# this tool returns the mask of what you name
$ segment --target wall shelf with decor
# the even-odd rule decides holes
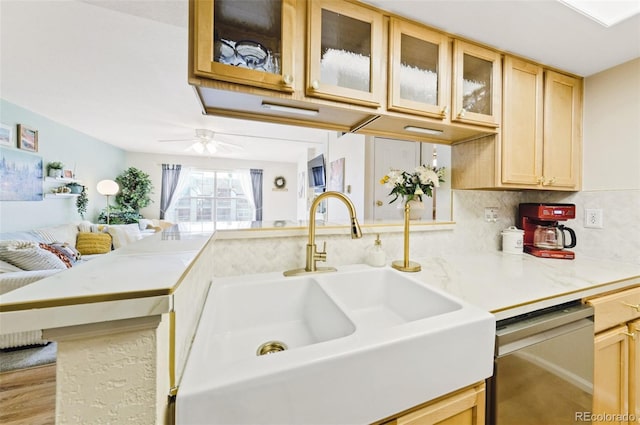
[[[44,197],[50,199],[76,198],[79,196],[82,189],[82,184],[80,180],[68,177],[47,177],[44,178]],[[75,189],[70,187],[74,185],[78,185]]]
[[[80,180],[75,179],[71,178],[57,177],[45,177],[45,181],[47,182],[64,183],[80,183]]]
[[[79,196],[80,196],[80,194],[68,193],[45,193],[45,198],[61,199],[62,198],[75,198]]]

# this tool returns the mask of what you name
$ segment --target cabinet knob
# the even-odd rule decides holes
[[[379,200],[377,200],[376,203],[376,205],[380,207],[381,206],[383,206],[383,202]]]
[[[539,176],[537,179],[537,183],[540,184],[544,184],[545,179],[544,176]]]
[[[283,81],[285,85],[289,86],[293,84],[293,76],[290,74],[284,74],[283,77]]]
[[[551,178],[545,182],[543,182],[543,185],[553,185],[555,183],[556,179],[557,178],[553,177]]]
[[[449,108],[448,106],[444,106],[441,110],[441,115],[445,116],[448,112]]]
[[[463,118],[465,116],[466,112],[467,111],[463,108],[462,108],[459,113],[458,116],[459,118]]]
[[[313,80],[311,84],[311,87],[315,90],[319,89],[320,85],[319,81],[317,80]]]

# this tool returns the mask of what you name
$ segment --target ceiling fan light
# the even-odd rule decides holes
[[[204,149],[203,143],[199,142],[198,142],[193,145],[192,146],[193,150],[199,154],[203,153],[205,148]]]
[[[217,151],[217,149],[215,145],[211,143],[206,143],[204,147],[208,152],[210,154],[215,154]]]

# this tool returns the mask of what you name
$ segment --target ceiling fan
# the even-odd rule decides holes
[[[244,147],[239,145],[222,141],[215,139],[216,133],[209,129],[195,129],[195,137],[186,139],[172,139],[158,140],[162,143],[169,142],[193,142],[186,150],[192,150],[199,154],[208,154],[212,155],[218,153],[230,153],[244,150]]]

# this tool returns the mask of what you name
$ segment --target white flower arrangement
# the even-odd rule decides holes
[[[413,173],[396,169],[391,169],[389,173],[380,180],[380,183],[391,189],[389,196],[395,196],[389,203],[393,203],[401,196],[405,202],[407,202],[416,198],[421,201],[423,195],[430,197],[433,196],[433,187],[440,187],[440,183],[444,182],[444,167],[439,168],[428,165],[422,165],[415,168]]]

